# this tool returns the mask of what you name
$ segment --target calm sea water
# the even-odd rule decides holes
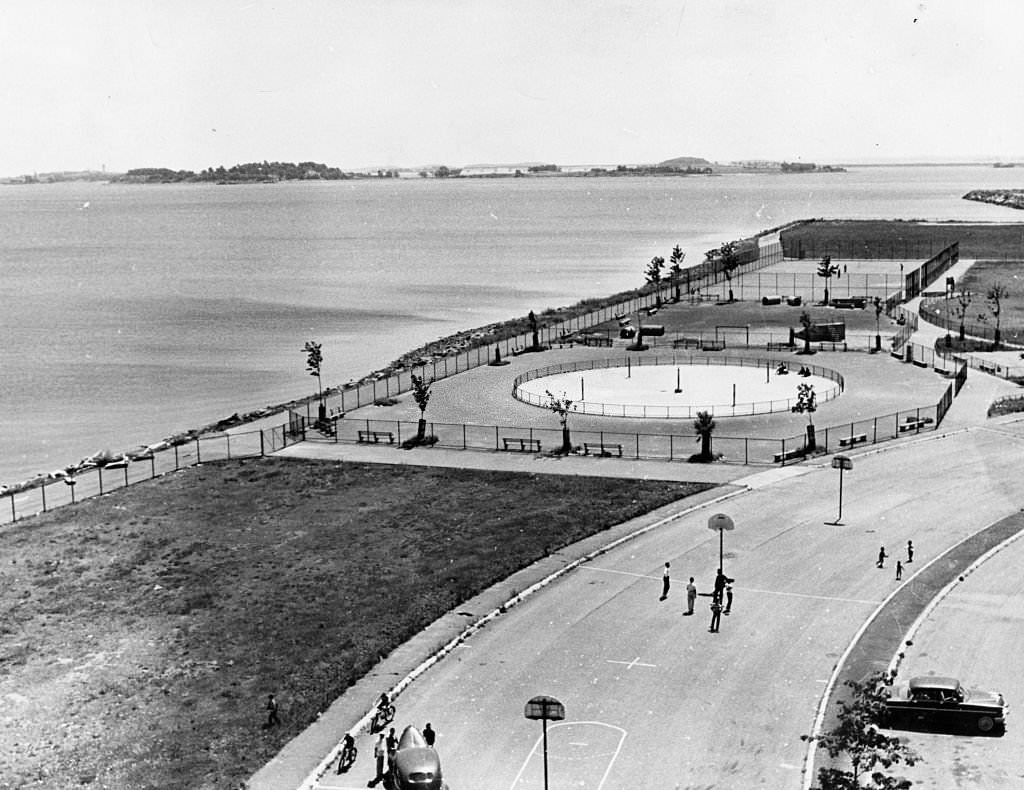
[[[229,416],[312,393],[316,384],[305,371],[304,341],[323,342],[325,385],[340,384],[381,367],[417,345],[457,331],[639,286],[648,260],[680,244],[693,264],[721,242],[802,217],[1017,220],[1013,210],[961,200],[968,189],[1019,186],[1016,170],[987,167],[857,168],[845,174],[743,175],[717,177],[446,181],[372,181],[240,186],[68,184],[0,187],[0,267],[3,291],[0,323],[0,482],[15,482],[65,465],[102,449],[123,450]]]

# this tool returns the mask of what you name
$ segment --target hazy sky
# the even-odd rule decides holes
[[[1024,4],[1019,0],[674,0],[100,0],[5,0],[0,25],[0,176],[65,169],[161,166],[194,170],[255,160],[316,161],[348,168],[376,165],[468,164],[489,162],[640,163],[689,154],[719,161],[758,158],[829,162],[972,157],[1011,158],[1024,155]]]

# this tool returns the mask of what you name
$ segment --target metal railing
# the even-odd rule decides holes
[[[777,359],[680,355],[674,354],[670,357],[644,356],[575,361],[562,363],[528,371],[516,377],[513,382],[512,393],[516,399],[533,406],[546,407],[551,399],[524,389],[522,383],[559,374],[600,369],[643,367],[719,366],[763,369],[769,377],[781,362]],[[706,411],[717,417],[748,416],[791,410],[797,401],[796,397],[781,399],[741,403],[674,406],[596,402],[583,400],[573,402],[573,413],[596,416],[653,419],[693,419],[700,411]],[[815,393],[819,403],[827,402],[841,394],[844,384],[843,377],[837,372],[820,366],[804,364],[811,374],[835,382],[836,386]],[[800,377],[793,371],[794,381]]]

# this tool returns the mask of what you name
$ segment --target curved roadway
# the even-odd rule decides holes
[[[861,627],[897,587],[893,568],[911,539],[917,552],[901,583],[911,584],[912,572],[973,533],[1019,510],[1024,498],[1024,479],[1014,473],[1024,444],[1024,424],[1012,421],[884,447],[853,456],[854,469],[844,476],[842,525],[836,525],[839,479],[828,458],[785,476],[754,476],[772,484],[743,491],[724,502],[690,512],[586,563],[497,619],[412,683],[399,697],[397,725],[433,723],[447,781],[453,790],[531,790],[544,787],[539,723],[523,719],[524,702],[536,694],[554,695],[566,705],[567,722],[548,726],[549,786],[600,789],[742,787],[801,788],[806,746],[799,737],[811,730],[815,713],[836,664]],[[717,633],[709,633],[709,598],[699,597],[695,616],[684,616],[684,578],[693,574],[702,593],[709,591],[718,558],[718,535],[707,530],[707,516],[718,511],[732,515],[737,529],[725,535],[725,571],[736,578],[734,608]],[[956,644],[990,643],[997,657],[1021,642],[1000,636],[1004,627],[1017,625],[1022,615],[1019,582],[1005,571],[998,593],[999,621],[965,617],[956,634]],[[324,775],[320,788],[363,787],[373,777],[372,739],[362,735],[359,761],[347,775]],[[1002,689],[1013,702],[1010,661],[994,661],[981,679]],[[673,589],[667,601],[660,601],[661,570],[665,561],[672,563]],[[945,657],[933,667],[939,673],[974,669]],[[891,555],[883,570],[875,567],[880,545]]]

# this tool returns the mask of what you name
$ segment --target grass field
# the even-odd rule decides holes
[[[1024,259],[1024,224],[942,223],[928,223],[909,221],[872,220],[821,220],[798,226],[780,234],[785,256],[797,258],[802,250],[805,257],[813,259],[828,254],[838,258],[896,258],[925,260],[953,242],[958,240],[960,256],[964,258]]]
[[[548,552],[710,486],[704,485],[274,459],[258,459],[203,465],[8,526],[0,534],[3,561],[0,567],[0,696],[5,702],[0,738],[0,788],[236,788],[381,657],[451,608]],[[275,691],[281,704],[282,726],[264,731],[266,695]]]

